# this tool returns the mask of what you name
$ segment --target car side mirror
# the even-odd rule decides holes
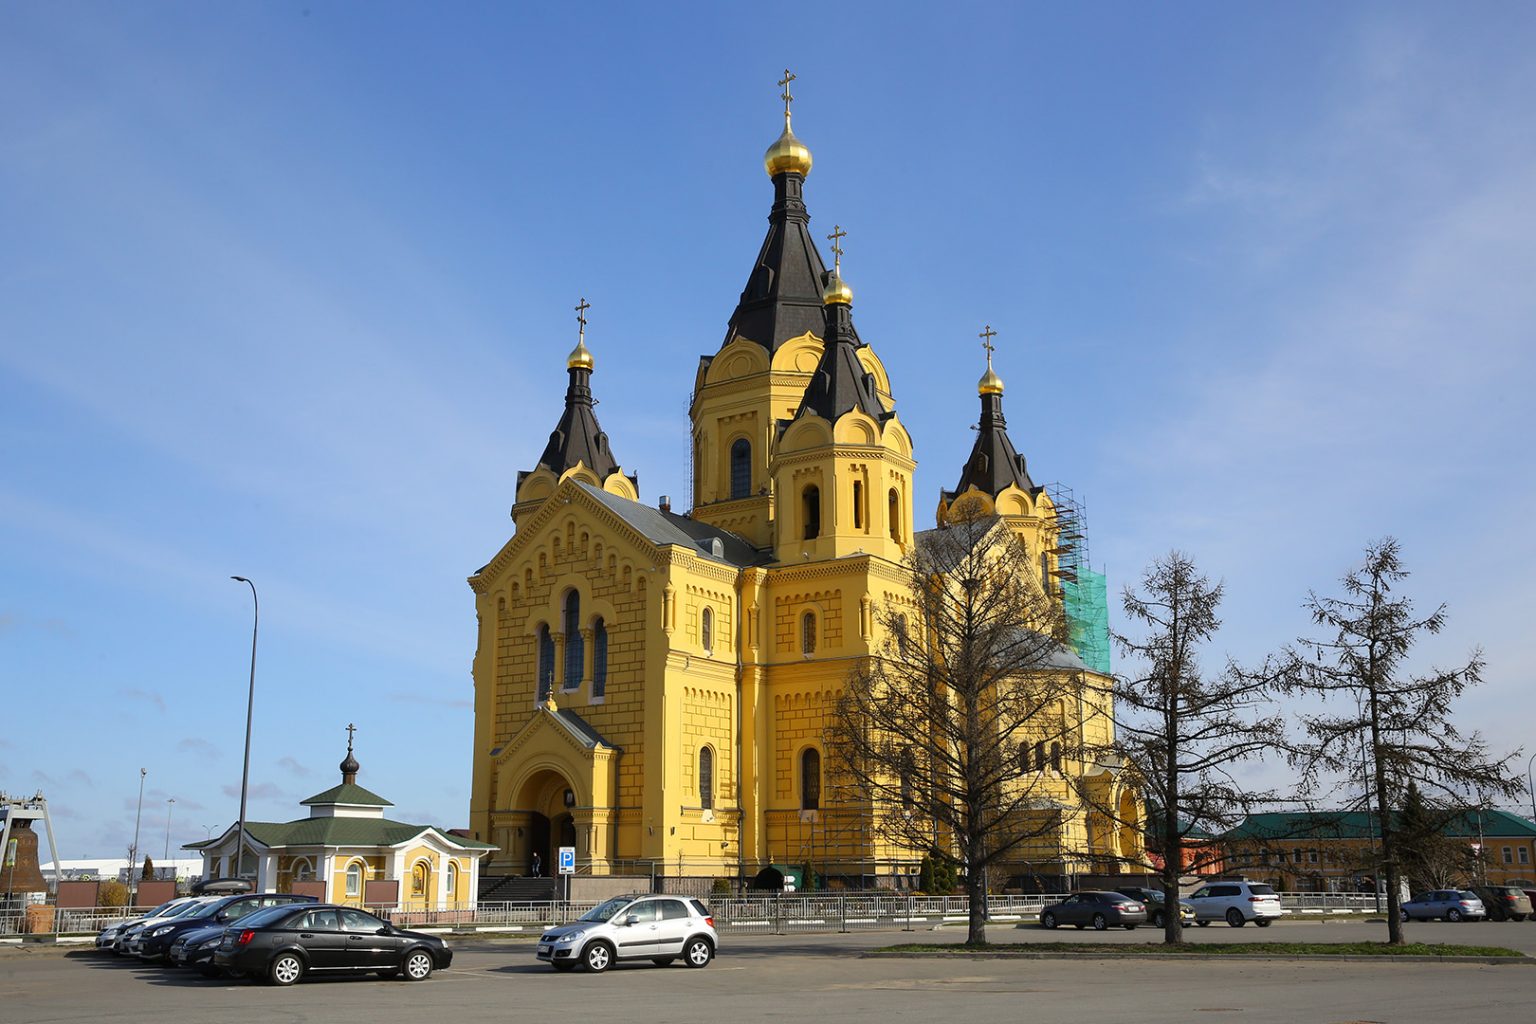
[[[639,916],[634,914],[626,916],[625,925],[628,926],[632,926],[639,923]]]
[[[390,926],[386,925],[377,929],[376,934],[383,935],[391,934],[393,930]]]

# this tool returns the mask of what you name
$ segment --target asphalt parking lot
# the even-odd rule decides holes
[[[862,959],[860,950],[907,940],[961,941],[962,929],[936,932],[733,938],[710,968],[622,966],[604,975],[558,974],[534,962],[528,942],[458,941],[453,969],[417,984],[368,978],[309,980],[289,989],[216,981],[80,949],[67,953],[8,950],[0,954],[0,1003],[7,1023],[146,1021],[176,1024],[240,1018],[305,1022],[364,1019],[385,1024],[435,1018],[461,1022],[572,1018],[633,1022],[762,1021],[816,1017],[852,1024],[934,1020],[961,1015],[969,1021],[1117,1022],[1382,1022],[1396,1024],[1529,1020],[1536,991],[1536,968],[1443,964],[1191,961]],[[1287,921],[1268,929],[1193,928],[1193,941],[1348,941],[1383,937],[1383,923]],[[1410,938],[1504,945],[1536,953],[1536,924],[1411,925]],[[1079,937],[1077,931],[993,928],[993,941],[1057,941]],[[1156,941],[1150,929],[1081,935],[1086,939],[1119,943]]]

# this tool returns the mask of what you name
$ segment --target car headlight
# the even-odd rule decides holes
[[[170,933],[173,929],[169,926],[165,926],[154,930],[151,934],[151,937],[158,937]]]
[[[582,933],[574,933],[561,936],[554,940],[556,944],[570,944],[576,941],[580,938]]]
[[[222,939],[219,937],[214,937],[201,943],[198,948],[203,949],[209,949],[216,948]]]

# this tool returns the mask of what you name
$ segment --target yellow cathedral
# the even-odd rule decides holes
[[[872,808],[837,799],[823,784],[828,768],[824,734],[834,701],[852,668],[881,649],[879,609],[909,599],[905,558],[914,546],[914,444],[896,411],[892,382],[874,348],[859,337],[852,318],[852,292],[841,276],[840,228],[829,235],[836,260],[829,271],[811,235],[803,192],[812,155],[791,130],[786,76],[784,130],[764,156],[774,192],[768,231],[717,352],[699,358],[691,407],[692,509],[641,503],[637,476],[621,465],[594,413],[595,354],[586,345],[584,299],[563,410],[534,468],[517,476],[511,539],[470,579],[478,621],[470,830],[496,847],[483,871],[489,877],[552,871],[559,846],[574,846],[579,874],[743,879],[772,864],[815,864],[818,872],[864,885],[904,884],[922,852],[884,847],[866,827]],[[976,444],[955,488],[940,495],[938,525],[961,495],[983,502],[1003,525],[998,542],[1022,542],[1040,561],[1043,582],[1064,573],[1058,561],[1073,529],[1045,489],[1034,485],[1007,432],[989,349]],[[1110,870],[1106,857],[1140,853],[1139,829],[1098,820],[1081,804],[1066,808],[1059,835],[1031,853],[1044,873]],[[1111,768],[1058,761],[1036,770],[1095,776],[1110,801],[1132,800]],[[1104,740],[1113,716],[1099,713],[1082,720]],[[1072,671],[1094,671],[1073,656]]]

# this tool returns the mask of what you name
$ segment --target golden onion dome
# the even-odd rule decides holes
[[[786,172],[797,173],[803,177],[809,174],[812,164],[812,157],[808,148],[793,134],[787,116],[783,133],[779,137],[767,150],[764,157],[765,168],[770,178]]]
[[[851,305],[852,301],[852,289],[842,278],[838,269],[834,268],[824,274],[824,285],[822,293],[822,300],[824,305],[838,304]]]
[[[584,340],[580,340],[577,345],[570,353],[567,361],[568,369],[584,369],[590,372],[594,366],[594,360],[592,352],[585,346]]]
[[[1004,382],[995,372],[991,366],[989,361],[987,370],[978,383],[978,391],[980,395],[1002,394],[1004,390]]]

